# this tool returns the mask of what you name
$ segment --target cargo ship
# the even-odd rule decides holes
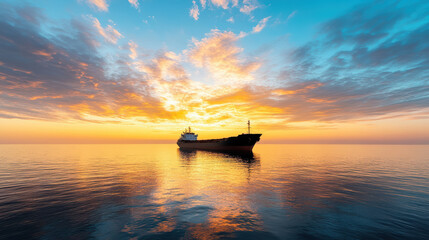
[[[250,121],[248,121],[248,133],[245,133],[232,137],[216,139],[197,140],[198,135],[192,132],[190,127],[183,132],[177,142],[180,149],[189,149],[204,150],[227,151],[252,151],[254,146],[260,139],[261,134],[250,134]]]

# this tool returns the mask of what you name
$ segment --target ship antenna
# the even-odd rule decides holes
[[[248,134],[250,134],[250,120],[248,120]]]

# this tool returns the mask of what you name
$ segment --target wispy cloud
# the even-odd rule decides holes
[[[190,10],[190,16],[196,20],[198,20],[199,16],[199,10],[198,6],[194,0],[193,2],[193,6]]]
[[[42,56],[46,58],[48,59],[46,60],[50,60],[53,59],[53,54],[54,56],[55,52],[51,53],[43,50],[37,50],[32,53],[35,55],[37,55]]]
[[[290,19],[291,19],[296,15],[298,11],[296,10],[294,11],[290,14],[288,16],[286,20],[287,23]]]
[[[235,8],[239,8],[240,12],[244,13],[249,15],[253,11],[258,8],[259,4],[256,0],[244,0],[241,2],[238,0],[208,0],[210,1],[204,0],[200,0],[200,2],[202,9],[206,8],[208,1],[212,6],[216,8],[228,9]],[[195,5],[195,2],[192,9],[197,8],[198,10],[198,6]],[[190,16],[195,15],[194,13]]]
[[[253,0],[243,0],[243,5],[240,9],[240,12],[247,14],[249,14],[253,11],[258,8],[257,1]]]
[[[101,36],[108,42],[116,44],[118,40],[118,39],[123,37],[121,33],[115,29],[112,25],[108,25],[107,27],[103,28],[100,23],[98,19],[94,17],[90,16],[89,17],[92,21],[93,25]]]
[[[200,3],[203,9],[207,8],[206,7],[206,0],[200,0]]]
[[[258,33],[264,29],[268,20],[272,17],[270,16],[268,17],[267,17],[259,21],[259,22],[254,28],[253,26],[252,33]]]
[[[139,8],[139,4],[138,0],[128,0],[131,5],[135,8],[138,9]]]
[[[130,42],[128,43],[130,52],[129,57],[132,59],[136,59],[138,55],[137,52],[138,45],[132,41],[128,41]]]
[[[109,5],[107,4],[106,0],[86,0],[90,5],[96,7],[98,10],[103,11],[108,11],[108,9]]]

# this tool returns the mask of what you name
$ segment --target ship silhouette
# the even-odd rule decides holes
[[[259,141],[262,134],[254,134],[250,133],[250,121],[248,121],[248,133],[244,133],[233,137],[214,139],[198,140],[198,135],[192,132],[190,127],[183,132],[177,142],[178,146],[182,149],[194,149],[203,150],[226,151],[252,151],[255,144]]]

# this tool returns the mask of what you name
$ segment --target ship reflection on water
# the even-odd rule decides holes
[[[196,150],[184,149],[178,148],[177,150],[181,159],[184,160],[190,161],[198,158],[197,155],[198,153],[202,155],[207,157],[208,156],[214,158],[224,159],[235,160],[239,162],[252,164],[256,162],[259,162],[259,155],[255,154],[251,151],[222,151],[200,150]]]
[[[178,150],[176,145],[16,145],[0,146],[0,239],[205,239],[372,239],[429,239],[429,167],[428,163],[429,149],[423,146],[267,145],[257,145],[256,153],[196,151]]]
[[[200,150],[195,150],[183,149],[179,148],[177,151],[180,159],[181,159],[183,164],[186,165],[193,164],[194,161],[207,161],[207,159],[213,159],[217,161],[235,163],[247,170],[248,175],[246,177],[247,180],[250,180],[251,172],[260,167],[260,162],[259,155],[255,154],[251,151],[222,151]]]

